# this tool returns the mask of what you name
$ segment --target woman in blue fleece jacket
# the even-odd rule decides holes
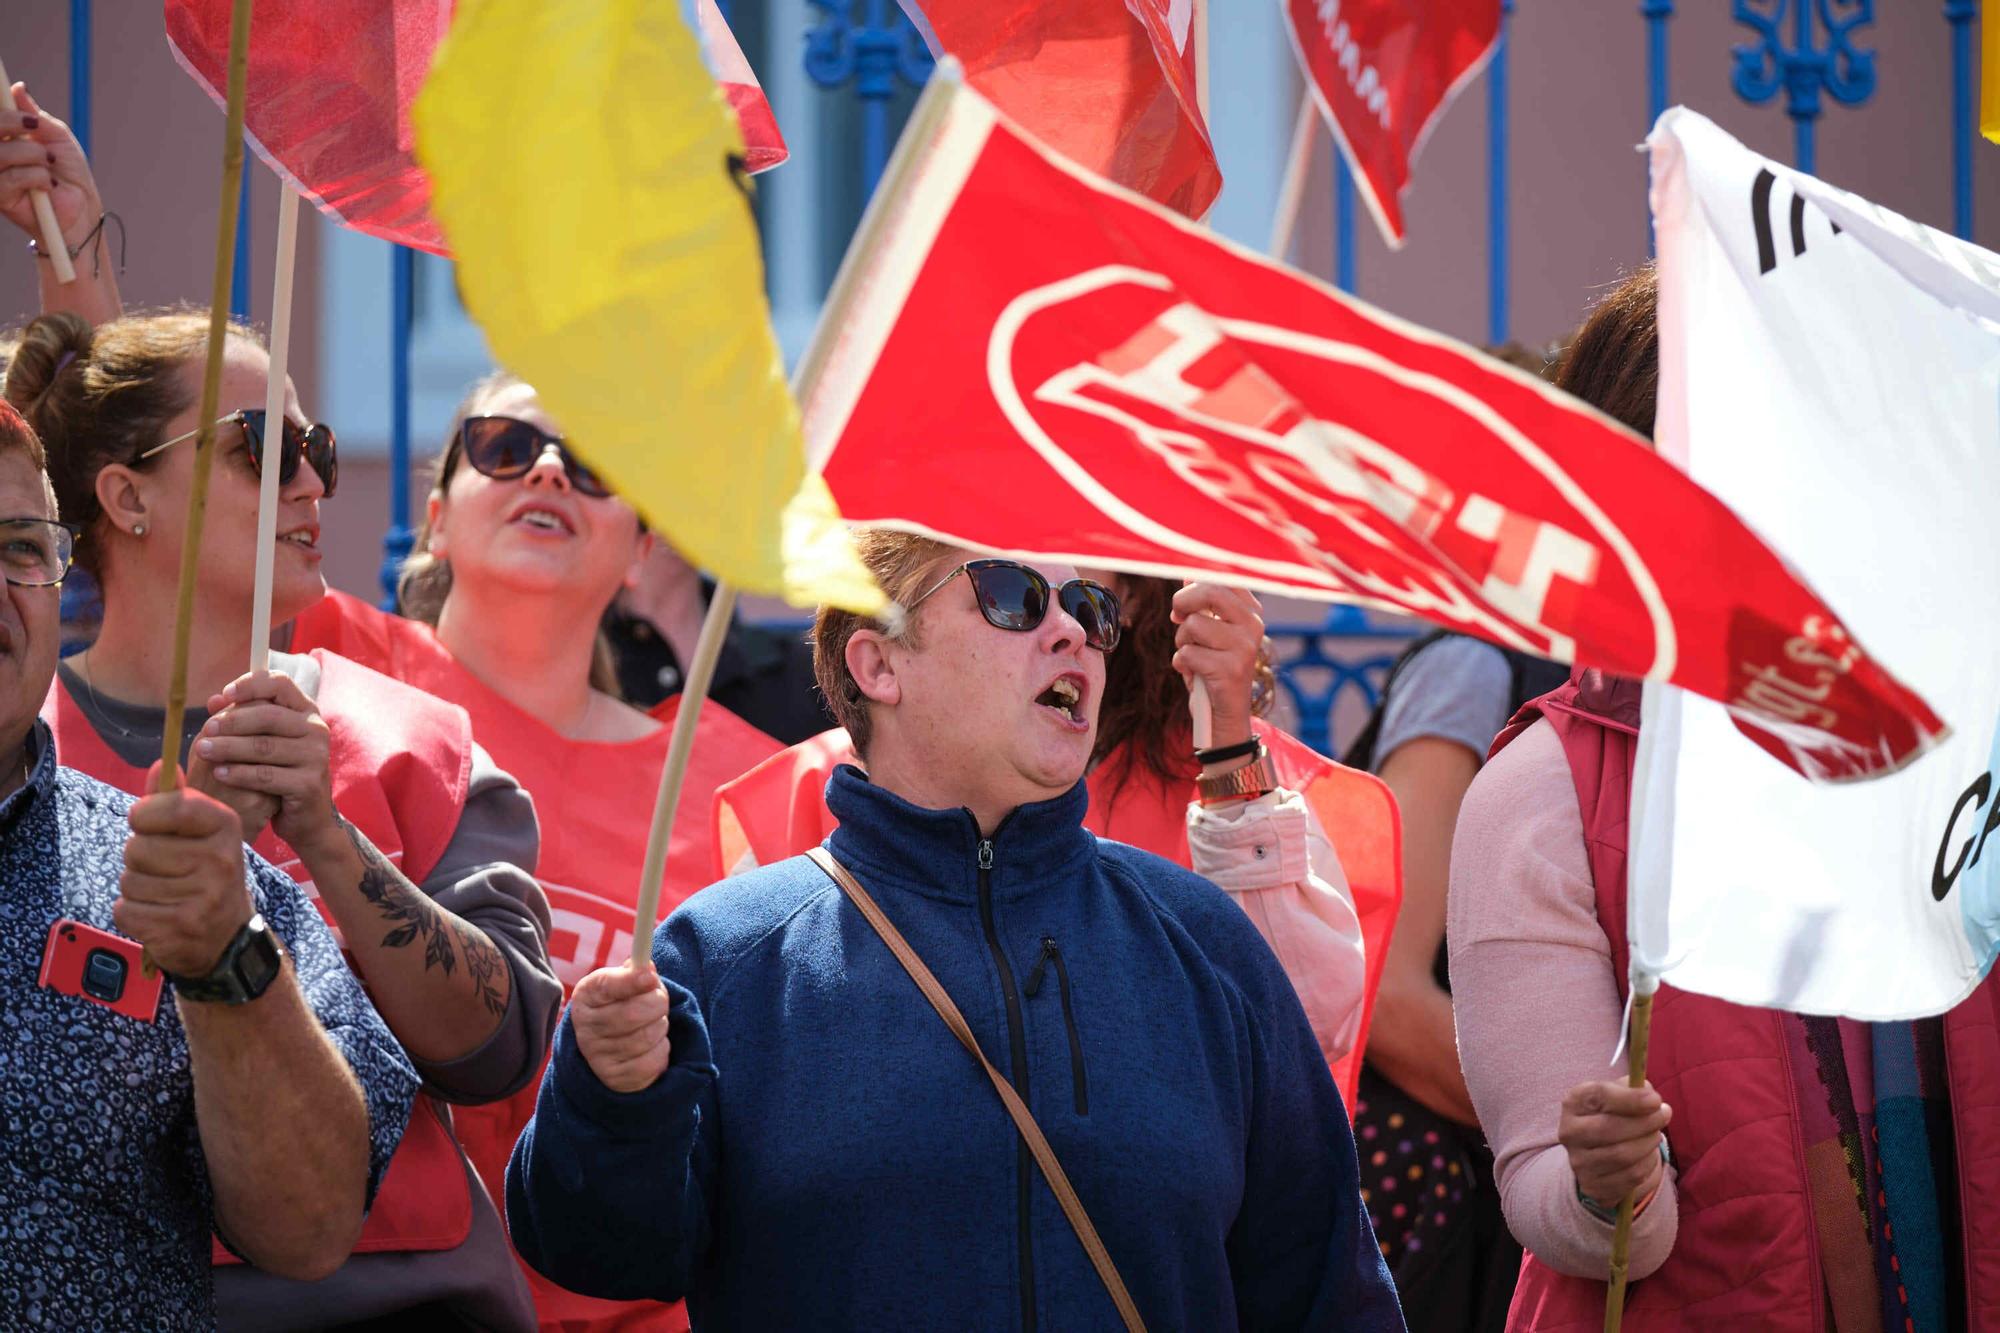
[[[861,549],[888,594],[913,612],[899,634],[835,610],[822,611],[815,638],[821,684],[870,768],[840,770],[827,793],[840,826],[828,844],[925,960],[1041,1125],[1150,1329],[1396,1329],[1404,1324],[1361,1203],[1348,1118],[1286,975],[1245,915],[1217,888],[1176,865],[1084,831],[1086,769],[1117,611],[1066,569],[980,561],[923,538],[874,532]],[[686,1300],[696,1329],[1118,1329],[1112,1302],[990,1084],[868,924],[815,864],[798,857],[703,890],[660,927],[650,968],[608,968],[579,984],[531,1121],[508,1168],[508,1223],[522,1256],[555,1281],[591,1295]]]

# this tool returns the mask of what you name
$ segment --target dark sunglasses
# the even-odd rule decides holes
[[[306,426],[288,418],[284,421],[280,449],[279,483],[287,486],[295,479],[302,458],[310,464],[322,483],[324,497],[331,498],[336,492],[338,471],[336,438],[331,428],[321,422]],[[218,426],[234,422],[243,430],[253,472],[261,477],[264,433],[267,417],[265,409],[244,409],[230,414],[214,423]],[[135,461],[143,461],[177,444],[198,437],[199,428],[163,442],[139,454]]]
[[[477,473],[495,480],[514,480],[525,476],[549,447],[556,449],[570,485],[582,495],[601,498],[611,495],[611,490],[567,448],[564,438],[550,434],[531,423],[509,416],[490,415],[467,417],[461,425],[459,443],[466,461]]]
[[[1030,566],[1009,559],[989,558],[970,561],[957,567],[908,605],[909,614],[962,573],[972,583],[978,608],[985,620],[996,628],[1012,631],[1032,631],[1043,622],[1051,602],[1051,585],[1045,577]],[[1121,636],[1120,607],[1115,593],[1099,583],[1080,578],[1069,580],[1053,590],[1055,602],[1083,628],[1087,645],[1108,653],[1115,649]]]

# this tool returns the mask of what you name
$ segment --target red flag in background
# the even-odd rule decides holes
[[[1406,236],[1401,200],[1417,155],[1436,120],[1462,86],[1476,74],[1499,41],[1501,0],[1283,0],[1288,31],[1312,94],[1353,168],[1361,192],[1390,246],[1400,247]]]
[[[788,158],[788,150],[768,101],[749,62],[745,58],[715,0],[696,0],[696,28],[710,72],[714,75],[738,121],[746,146],[746,166],[751,175],[779,165]]]
[[[410,109],[454,14],[454,0],[253,0],[245,136],[270,167],[331,219],[365,234],[446,256],[450,252],[429,210],[430,182],[415,160]],[[787,151],[758,84],[712,0],[697,0],[697,29],[710,67],[739,118],[752,172],[783,162]],[[229,42],[231,0],[164,0],[169,47],[179,62],[220,107]]]
[[[409,110],[451,21],[452,0],[253,0],[245,136],[270,166],[329,217],[360,232],[442,255],[448,251],[429,209],[430,185],[414,158]],[[230,0],[165,0],[166,32],[175,58],[220,106],[229,43]]]
[[[1203,216],[1221,189],[1221,179],[1197,89],[1196,0],[898,0],[935,55],[951,54],[963,65],[967,82],[1039,139],[1085,167],[1193,218]]]
[[[1674,683],[1730,705],[1740,727],[1790,766],[1822,779],[1890,772],[1935,744],[1945,728],[1933,711],[1853,642],[1831,609],[1732,513],[1622,426],[1522,372],[1344,296],[1054,158],[970,89],[940,76],[917,109],[887,177],[899,194],[873,208],[823,321],[842,335],[806,378],[801,403],[810,455],[847,520],[927,531],[968,546],[1172,577],[1194,577],[1398,610],[1536,654]]]

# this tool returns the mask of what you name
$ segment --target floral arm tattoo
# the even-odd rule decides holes
[[[373,905],[389,927],[380,944],[385,948],[405,948],[419,940],[423,941],[426,971],[436,967],[449,977],[458,965],[457,949],[464,950],[468,976],[486,1011],[499,1016],[508,1008],[499,983],[506,966],[495,946],[482,932],[444,911],[412,884],[356,827],[343,818],[339,820],[363,865],[358,888],[363,898]]]

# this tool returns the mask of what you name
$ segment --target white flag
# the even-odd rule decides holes
[[[2000,800],[2000,560],[1994,518],[2000,507],[2000,259],[1751,152],[1701,116],[1678,108],[1665,113],[1649,139],[1661,286],[1658,446],[1800,569],[1883,664],[1924,696],[1952,729],[1946,741],[1900,772],[1865,783],[1810,785],[1771,761],[1732,726],[1722,705],[1666,687],[1650,688],[1635,774],[1630,872],[1632,947],[1676,987],[1748,1004],[1881,1021],[1940,1013],[1967,995],[1989,970],[2000,934]],[[1792,669],[1806,683],[1833,669],[1803,644]]]

